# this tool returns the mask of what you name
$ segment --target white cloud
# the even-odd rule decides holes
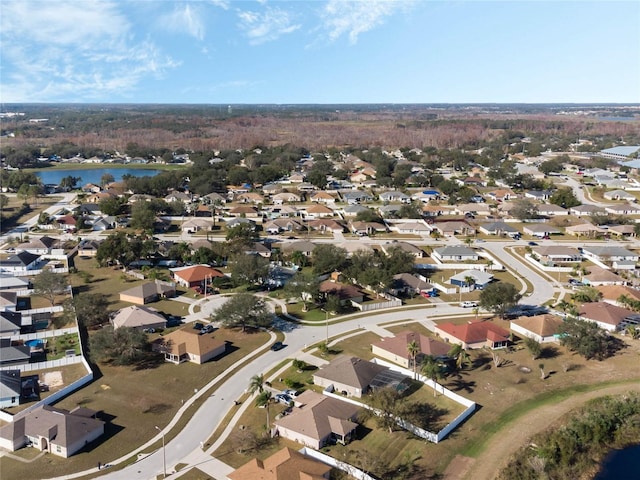
[[[351,44],[356,44],[359,35],[383,24],[388,17],[399,11],[408,10],[415,2],[411,0],[330,0],[322,9],[320,15],[321,20],[330,40],[334,41],[346,34]]]
[[[182,6],[176,5],[172,13],[161,16],[159,22],[162,28],[175,33],[184,33],[190,35],[199,40],[203,40],[205,33],[205,28],[201,18],[202,15],[197,5],[193,4],[187,4]]]
[[[120,10],[117,3],[105,1],[68,1],[25,0],[3,3],[0,31],[2,74],[0,90],[3,102],[71,101],[82,101],[104,99],[112,95],[119,99],[135,88],[139,83],[150,76],[158,76],[178,65],[175,61],[161,52],[151,41],[136,41],[132,25]]]
[[[290,14],[285,10],[275,7],[267,7],[264,11],[260,12],[250,11],[238,11],[239,27],[249,39],[250,43],[255,45],[274,40],[283,35],[293,32],[301,28],[299,24],[294,24]]]

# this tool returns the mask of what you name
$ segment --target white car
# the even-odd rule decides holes
[[[460,303],[460,306],[464,308],[473,308],[478,307],[478,303],[474,301],[464,301]]]

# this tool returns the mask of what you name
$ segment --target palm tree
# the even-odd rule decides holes
[[[444,372],[441,364],[437,362],[433,356],[428,355],[424,358],[421,369],[421,373],[434,382],[434,398],[437,394],[437,390],[438,380],[444,379]]]
[[[416,358],[418,354],[419,352],[420,354],[420,348],[416,340],[414,340],[407,344],[407,351],[411,357],[414,377],[414,380],[416,377]]]
[[[626,333],[631,336],[632,339],[640,339],[640,327],[639,327],[635,325],[628,325],[626,328]]]
[[[562,312],[566,314],[567,310],[571,307],[571,304],[563,299],[556,304],[556,308],[559,308]]]
[[[460,370],[464,369],[465,365],[471,365],[471,360],[470,356],[466,350],[461,345],[457,344],[453,345],[448,354],[449,357],[455,360],[456,369]]]
[[[469,275],[468,275],[464,277],[464,281],[467,287],[471,288],[471,287],[475,285],[475,279],[473,276]]]
[[[256,407],[263,407],[266,409],[267,421],[267,429],[271,428],[270,427],[270,409],[269,407],[272,402],[272,394],[269,390],[264,390],[258,396],[255,401]]]
[[[257,393],[261,394],[265,391],[264,388],[266,386],[270,386],[269,382],[265,381],[263,374],[256,374],[250,378],[249,391],[251,393],[259,392]]]

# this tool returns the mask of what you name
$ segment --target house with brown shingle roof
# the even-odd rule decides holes
[[[185,286],[186,288],[190,288],[204,285],[205,279],[210,282],[211,279],[224,276],[224,274],[218,270],[207,265],[195,265],[191,266],[174,268],[170,269],[172,276],[178,285],[179,284]]]
[[[328,443],[333,441],[343,444],[348,443],[358,425],[355,421],[360,407],[344,401],[317,393],[308,389],[296,398],[296,404],[300,404],[300,407],[294,407],[291,413],[275,421],[276,430],[280,436],[314,449],[319,449]]]
[[[104,434],[105,422],[94,418],[98,413],[82,407],[78,407],[70,411],[50,406],[44,405],[18,418],[0,428],[0,446],[10,451],[15,451],[27,445],[31,446],[41,451],[47,451],[52,454],[62,457],[67,458]]]
[[[333,233],[335,231],[340,232],[344,232],[344,226],[334,220],[330,219],[318,219],[307,222],[309,228],[322,232],[329,232]]]
[[[237,196],[235,200],[240,203],[250,203],[257,204],[264,203],[264,197],[258,193],[252,192],[245,192],[247,193],[242,193]]]
[[[154,302],[162,298],[166,298],[176,296],[175,284],[161,281],[156,279],[152,282],[148,282],[134,287],[119,293],[119,300],[141,305]]]
[[[343,392],[350,396],[359,397],[368,392],[375,377],[384,372],[389,370],[387,367],[355,357],[343,356],[339,356],[330,363],[322,367],[314,373],[313,378],[314,384],[325,388],[333,386],[334,391]]]
[[[326,218],[335,216],[335,212],[330,208],[324,205],[316,204],[300,209],[306,214],[306,218],[312,219],[321,218]]]
[[[588,275],[584,276],[582,280],[584,283],[594,287],[602,285],[624,285],[627,283],[625,279],[615,273],[600,267],[595,266],[590,269]]]
[[[245,205],[240,205],[230,209],[228,212],[229,215],[235,217],[239,217],[243,216],[247,218],[256,218],[260,215],[257,209],[253,207]]]
[[[635,301],[640,301],[640,290],[624,285],[602,285],[595,288],[602,293],[602,300],[613,305],[622,306],[617,300],[623,295]]]
[[[331,468],[330,466],[303,454],[288,447],[286,447],[263,460],[254,458],[227,476],[231,480],[329,480]]]
[[[217,338],[212,333],[202,334],[189,326],[187,326],[163,336],[154,341],[152,345],[152,350],[164,354],[165,361],[177,364],[188,361],[197,364],[201,364],[206,362],[225,353],[226,349],[226,342]]]
[[[540,343],[557,342],[559,329],[563,322],[562,318],[549,314],[543,314],[527,317],[521,317],[510,322],[510,329],[515,333],[523,337],[532,338]]]
[[[625,308],[619,307],[606,302],[593,302],[583,304],[579,310],[579,319],[595,322],[601,328],[612,332],[624,329],[628,325],[636,325],[640,324],[640,313],[629,310]]]
[[[336,198],[332,195],[325,191],[319,191],[313,193],[309,198],[310,201],[318,203],[331,204],[335,204]]]
[[[510,332],[488,321],[474,321],[462,324],[444,323],[436,325],[434,332],[447,342],[460,345],[464,348],[480,348],[487,347],[492,349],[505,348],[508,344]]]
[[[379,342],[372,344],[372,353],[381,358],[386,359],[403,367],[409,369],[413,369],[413,357],[409,354],[407,346],[411,343],[415,341],[418,346],[419,351],[416,357],[416,365],[420,365],[424,357],[429,356],[436,358],[446,358],[451,346],[445,343],[418,333],[410,331],[405,331],[395,335],[394,337],[382,338]]]
[[[166,319],[157,310],[147,307],[134,305],[120,309],[111,320],[114,330],[123,327],[127,327],[141,329],[163,329],[166,325]]]
[[[359,288],[354,285],[346,284],[336,281],[328,279],[320,283],[319,289],[319,293],[324,296],[333,295],[337,296],[340,300],[341,304],[345,304],[351,301],[358,303],[364,302],[364,293]]]

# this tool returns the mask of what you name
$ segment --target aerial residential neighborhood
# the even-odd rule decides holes
[[[469,453],[481,439],[478,433],[515,404],[536,406],[537,397],[550,393],[579,403],[581,389],[637,390],[640,343],[640,227],[637,147],[622,150],[575,143],[556,151],[532,135],[511,139],[507,154],[449,148],[314,149],[260,147],[231,150],[115,153],[68,157],[51,146],[37,162],[67,173],[58,183],[42,183],[38,175],[15,165],[15,158],[3,154],[3,219],[0,252],[0,450],[3,469],[29,479],[23,459],[35,456],[33,466],[54,456],[51,478],[72,474],[101,475],[111,478],[253,478],[493,478],[507,466],[521,442],[496,456],[497,443],[490,439],[481,464]],[[153,167],[153,175],[114,178],[120,168]],[[537,141],[539,152],[522,154]],[[79,176],[100,172],[87,183]],[[544,432],[541,423],[529,435]],[[89,163],[91,170],[72,169]]]

